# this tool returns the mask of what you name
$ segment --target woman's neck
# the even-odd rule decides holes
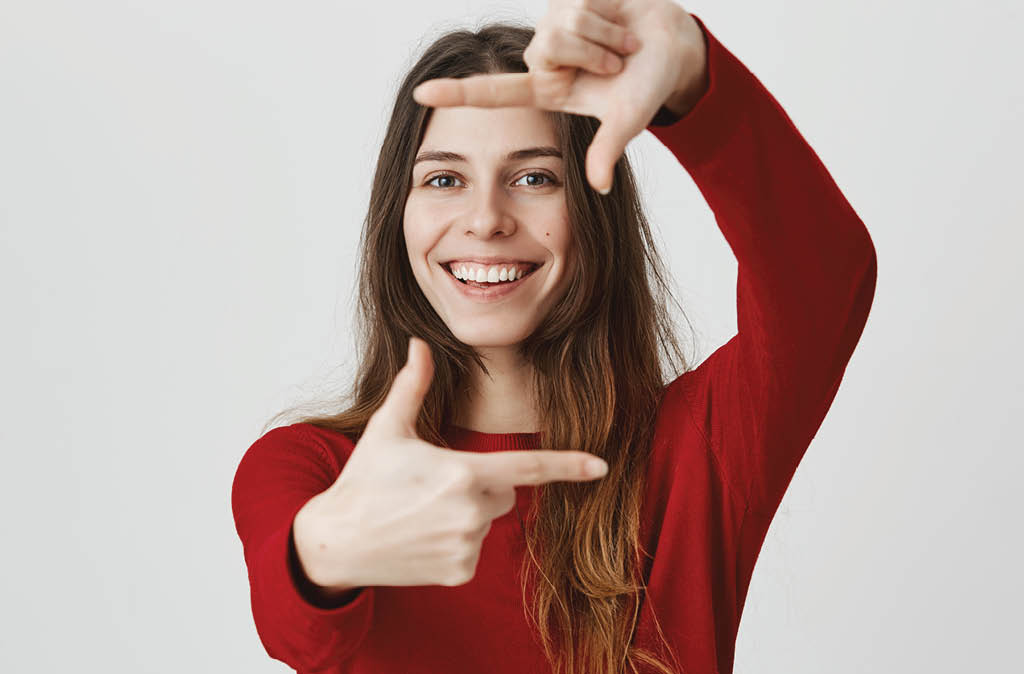
[[[477,347],[489,371],[487,375],[473,367],[468,386],[457,406],[454,424],[467,429],[488,433],[536,432],[539,422],[533,391],[532,377],[533,369],[529,364],[523,361],[515,346],[505,347]]]

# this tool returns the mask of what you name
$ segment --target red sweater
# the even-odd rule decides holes
[[[636,643],[657,648],[650,612],[654,611],[687,674],[729,674],[746,593],[764,536],[797,467],[832,402],[869,313],[876,282],[876,256],[869,234],[819,159],[769,92],[697,19],[707,39],[710,88],[682,120],[647,127],[681,163],[704,196],[738,262],[737,300],[738,333],[692,370],[671,381],[660,404],[643,513],[643,547],[655,556],[644,571],[647,586]],[[525,551],[515,510],[493,521],[472,580],[462,586],[364,587],[340,608],[321,608],[308,601],[290,535],[293,517],[306,501],[335,482],[354,446],[348,438],[304,423],[271,429],[246,451],[232,486],[232,509],[247,564],[255,626],[268,654],[301,672],[368,674],[551,672],[525,620],[517,574]],[[450,426],[446,432],[453,448],[476,452],[537,448],[538,436],[530,433],[489,434]],[[518,487],[519,512],[527,512],[534,487]]]

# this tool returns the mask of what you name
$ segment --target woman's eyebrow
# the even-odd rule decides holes
[[[538,157],[550,157],[563,158],[562,154],[558,148],[551,146],[538,146],[512,151],[505,157],[505,161],[518,161]],[[467,160],[464,156],[457,153],[438,150],[420,152],[414,161],[414,165],[424,161],[435,161],[466,162]]]

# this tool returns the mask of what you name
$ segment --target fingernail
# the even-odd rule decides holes
[[[587,469],[589,474],[596,477],[605,475],[608,471],[608,466],[606,462],[598,458],[592,458],[587,460]]]
[[[638,38],[632,33],[627,33],[624,39],[624,48],[628,51],[632,52],[639,48],[640,44]]]
[[[610,184],[609,186],[598,190],[602,195],[606,195],[610,193],[611,188]]]
[[[618,72],[622,66],[622,60],[617,56],[607,52],[605,59],[606,70],[610,72]]]

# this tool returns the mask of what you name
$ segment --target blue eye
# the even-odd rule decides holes
[[[534,172],[523,175],[520,179],[516,181],[518,183],[525,178],[536,176],[545,179],[547,183],[536,183],[527,186],[534,187],[545,187],[549,185],[554,185],[558,184],[554,178],[545,173],[539,172]],[[435,176],[424,184],[432,186],[442,189],[446,189],[452,185],[447,185],[443,186],[438,184],[433,184],[438,180],[443,179],[460,180],[455,176],[448,173],[442,173]]]

